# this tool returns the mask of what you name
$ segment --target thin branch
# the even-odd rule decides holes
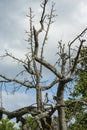
[[[22,71],[16,74],[15,78],[16,78],[21,75],[22,76],[25,71],[26,70],[22,70]]]
[[[29,67],[28,69],[28,67],[24,65],[24,67],[28,73],[33,74],[31,75],[36,75],[36,73],[32,70],[33,69]]]
[[[80,40],[80,46],[79,46],[77,54],[74,60],[73,67],[72,65],[71,71],[71,75],[72,75],[74,71],[77,64],[80,53],[81,49],[82,46],[85,41],[86,40]]]
[[[33,50],[34,52],[33,47],[33,34],[34,36],[33,31],[32,19],[33,19],[32,13],[32,9],[30,7],[30,10],[29,20],[30,24],[30,33],[29,38],[30,36],[29,40],[31,42],[29,42],[31,47],[32,57],[33,55]]]
[[[42,91],[43,91],[47,90],[51,88],[60,81],[56,79],[51,83],[49,84],[51,85],[46,86],[42,86]]]
[[[40,22],[41,27],[37,32],[37,36],[41,31],[42,33],[43,28],[44,30],[44,25],[43,24],[45,19],[45,15],[46,5],[48,1],[49,0],[44,0],[44,1],[41,6],[41,7],[43,10],[42,9],[42,14]]]
[[[25,61],[21,60],[18,58],[9,53],[8,53],[7,49],[5,55],[1,56],[0,57],[2,57],[3,58],[8,56],[14,60],[15,60],[20,63],[27,65]]]
[[[35,88],[35,86],[31,84],[29,82],[23,81],[23,82],[15,79],[12,79],[5,76],[4,75],[0,74],[0,77],[3,78],[4,80],[0,80],[6,82],[6,83],[12,83],[13,82],[22,85],[22,86],[28,87],[28,88]],[[5,80],[5,81],[4,80]],[[7,81],[7,82],[6,81]]]
[[[54,4],[52,4],[52,7],[49,17],[48,21],[49,19],[47,26],[47,28],[45,32],[46,32],[45,35],[44,39],[43,40],[41,51],[41,59],[43,59],[43,56],[44,48],[47,38],[50,27],[52,21],[54,9]],[[40,74],[42,71],[42,63],[40,66]]]
[[[87,28],[85,28],[73,41],[69,43],[70,46],[78,39],[87,31]]]
[[[48,1],[49,0],[44,0],[44,3],[41,4],[44,6],[41,6],[43,10],[42,13],[41,19],[40,22],[41,28],[38,30],[37,31],[33,25],[34,38],[35,45],[34,54],[35,55],[37,55],[38,51],[38,45],[39,47],[38,42],[38,38],[40,31],[41,33],[44,28],[44,25],[43,25],[45,17],[44,14],[45,16],[45,11],[46,5]]]
[[[83,56],[85,57],[82,57],[78,59],[78,63],[86,59],[87,59],[87,56]]]

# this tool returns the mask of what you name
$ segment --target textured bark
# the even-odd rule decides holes
[[[63,106],[59,107],[58,107],[57,111],[58,109],[58,121],[59,127],[58,125],[59,129],[60,130],[67,130],[66,120],[65,115],[65,109],[64,111],[65,107],[61,107]],[[57,104],[63,104],[64,106],[64,91],[65,83],[59,83],[58,89],[57,92]]]
[[[65,108],[64,107],[60,107],[58,110],[59,121],[58,119],[59,124],[58,122],[59,126],[58,125],[59,129],[60,130],[67,130],[66,120],[65,115],[65,109],[64,111]]]
[[[38,110],[42,111],[42,94],[40,86],[38,86],[36,90],[36,94],[37,98],[36,101],[37,99],[37,106]]]

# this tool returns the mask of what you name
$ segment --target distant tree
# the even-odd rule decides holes
[[[20,87],[24,87],[27,89],[25,90],[31,89],[35,89],[36,95],[36,105],[32,104],[26,107],[16,110],[12,112],[8,112],[7,110],[3,109],[0,110],[0,114],[5,114],[7,115],[9,119],[16,118],[17,122],[21,121],[22,125],[22,130],[28,130],[27,125],[26,127],[27,122],[23,115],[30,114],[37,122],[40,129],[43,130],[45,129],[50,130],[52,129],[51,123],[52,121],[52,116],[53,114],[57,109],[58,113],[58,124],[59,130],[67,130],[67,125],[65,115],[65,107],[68,107],[65,105],[64,96],[65,89],[69,84],[70,82],[74,82],[74,79],[76,74],[76,70],[79,66],[79,62],[81,61],[80,56],[80,52],[83,45],[85,41],[84,39],[87,28],[80,33],[73,41],[69,42],[67,46],[61,41],[58,42],[58,50],[57,55],[58,59],[56,63],[49,63],[49,61],[46,61],[46,57],[44,55],[45,46],[47,43],[49,30],[51,25],[54,21],[55,16],[55,8],[54,10],[55,5],[53,2],[50,11],[49,15],[47,10],[47,13],[46,10],[48,0],[43,0],[42,4],[41,5],[42,11],[39,24],[38,29],[36,27],[33,23],[33,18],[34,18],[32,9],[30,7],[29,11],[29,15],[27,15],[29,19],[30,28],[29,32],[25,31],[28,35],[28,49],[29,49],[27,54],[25,60],[21,60],[21,59],[14,56],[7,51],[6,51],[5,55],[0,57],[6,58],[4,57],[9,57],[21,64],[24,68],[24,70],[23,70],[17,74],[14,78],[9,78],[9,76],[5,75],[3,74],[5,73],[0,73],[0,83],[8,87],[10,85],[15,86],[14,88]],[[54,105],[49,103],[49,99],[45,100],[48,101],[44,103],[42,99],[42,92],[48,90],[52,88],[54,88],[55,84],[57,84],[57,88],[56,95],[53,95],[53,99],[55,100]],[[50,74],[54,75],[54,78],[48,83],[43,84],[44,78],[44,67],[50,71]],[[78,47],[74,49],[73,45],[78,42]],[[18,78],[19,74],[23,78]],[[39,39],[41,35],[43,40]],[[46,98],[48,98],[47,95],[49,94],[46,94]]]

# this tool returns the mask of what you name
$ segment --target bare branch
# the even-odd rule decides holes
[[[80,44],[76,57],[75,57],[73,65],[71,69],[71,75],[72,75],[74,71],[78,61],[79,56],[81,49],[82,46],[85,41],[86,40],[80,40]]]
[[[69,43],[70,46],[78,39],[87,31],[87,28],[85,28],[73,41]]]
[[[43,28],[44,30],[44,25],[43,25],[45,17],[45,13],[46,5],[48,1],[49,0],[44,0],[44,3],[42,3],[42,6],[41,6],[43,10],[42,13],[42,14],[40,22],[41,28],[38,30],[37,31],[33,25],[34,38],[35,45],[34,54],[35,55],[37,55],[38,51],[38,45],[39,47],[38,42],[38,36],[41,31],[42,33]]]
[[[0,57],[3,57],[1,58],[7,57],[7,56],[11,58],[19,63],[21,63],[26,65],[26,62],[16,57],[9,53],[8,53],[7,49],[5,55],[1,56]]]
[[[10,83],[13,82],[22,85],[22,86],[28,87],[28,88],[35,88],[35,86],[33,85],[30,82],[23,81],[23,82],[15,79],[12,79],[7,77],[1,74],[0,74],[0,77],[3,78],[4,80],[2,80],[0,82],[2,81],[3,82],[4,81],[5,83]],[[4,81],[5,80],[5,81]]]
[[[52,19],[54,15],[53,16],[54,8],[54,4],[52,4],[52,8],[50,13],[48,21],[47,28],[45,32],[46,32],[43,40],[41,51],[41,59],[43,59],[43,56],[44,48],[47,38],[50,27],[51,23],[52,23]],[[40,70],[40,74],[42,70],[42,65],[41,63]]]
[[[60,81],[56,79],[51,83],[49,84],[51,85],[46,86],[42,86],[42,91],[43,91],[47,90],[51,88]]]
[[[35,47],[34,51],[34,55],[37,55],[38,51],[38,37],[37,32],[34,26],[33,27],[34,37]]]
[[[48,117],[52,115],[56,110],[57,108],[62,107],[67,107],[75,103],[78,103],[82,105],[86,105],[87,107],[87,103],[84,101],[79,100],[75,100],[71,102],[70,103],[65,105],[61,104],[58,104],[54,106],[49,106],[47,109],[46,107],[44,112],[41,112],[36,109],[38,108],[36,107],[31,105],[31,106],[24,107],[14,111],[10,112],[4,109],[5,108],[0,108],[0,113],[2,113],[8,116],[9,119],[21,117],[26,114],[30,114],[34,116],[36,120],[37,118],[39,120],[45,118],[43,117]]]
[[[32,21],[33,16],[32,15],[32,9],[30,7],[30,20],[29,18],[30,24],[30,41],[32,56],[33,54],[33,50],[34,52],[33,47],[33,35],[35,34],[33,34]]]
[[[55,74],[58,78],[62,79],[63,78],[61,74],[57,71],[57,69],[46,61],[41,59],[37,57],[35,57],[35,60],[46,67],[47,68]]]
[[[45,15],[46,5],[48,1],[49,0],[44,0],[44,1],[41,6],[42,10],[43,8],[42,13],[40,23],[41,27],[37,32],[38,35],[41,31],[42,33],[43,28],[44,30],[44,25]]]
[[[53,113],[58,107],[65,107],[65,105],[59,104],[57,105],[56,105],[53,107],[52,105],[47,108],[44,109],[46,110],[42,112],[37,110],[37,107],[31,105],[26,107],[21,108],[11,112],[4,109],[5,108],[0,108],[0,113],[2,113],[8,116],[9,119],[21,117],[26,114],[30,114],[34,116],[34,118],[39,120],[45,118],[43,117],[47,117],[51,114],[49,113]]]
[[[31,75],[36,75],[36,73],[32,70],[33,69],[29,67],[28,69],[28,67],[24,65],[24,67],[28,73],[33,74]]]
[[[29,106],[27,107],[26,107],[16,110],[12,112],[7,111],[4,109],[0,109],[0,114],[2,112],[4,112],[2,113],[7,115],[9,119],[15,118],[16,116],[16,118],[19,117],[23,116],[25,114],[32,114],[33,111],[33,113],[37,111],[35,109],[37,108],[34,106]]]

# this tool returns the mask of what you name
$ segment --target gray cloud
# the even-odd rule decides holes
[[[15,55],[19,57],[22,57],[26,52],[27,43],[25,43],[24,39],[26,39],[25,30],[27,29],[28,31],[29,27],[28,20],[26,17],[27,12],[28,14],[29,8],[31,6],[34,13],[37,17],[34,19],[40,21],[38,19],[38,18],[40,15],[40,2],[42,1],[34,0],[14,0],[16,1],[9,0],[9,2],[6,0],[2,0],[4,1],[0,1],[0,52],[5,52],[3,51],[7,49]],[[48,43],[46,47],[45,56],[49,58],[46,59],[53,63],[55,54],[56,54],[57,48],[57,44],[58,40],[64,39],[63,40],[65,43],[71,40],[80,32],[86,27],[87,19],[86,15],[87,13],[87,2],[86,0],[82,1],[84,0],[75,1],[77,0],[62,0],[58,2],[57,0],[54,0],[55,4],[56,14],[58,14],[58,17],[54,18],[56,19],[56,22],[51,26],[48,38]],[[50,0],[47,7],[49,11],[50,6],[51,8],[51,4]],[[37,25],[37,21],[36,22]]]

